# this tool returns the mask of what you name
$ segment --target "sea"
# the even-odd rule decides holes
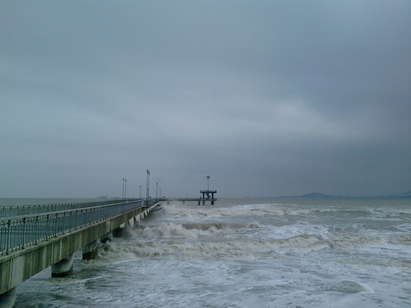
[[[63,278],[50,278],[50,269],[45,270],[20,285],[17,289],[16,307],[270,307],[362,307],[411,307],[411,199],[300,199],[247,199],[218,201],[216,205],[199,206],[195,203],[171,201],[163,203],[160,209],[139,224],[128,228],[125,236],[100,246],[98,256],[95,260],[83,261],[79,252],[76,256],[73,275]]]

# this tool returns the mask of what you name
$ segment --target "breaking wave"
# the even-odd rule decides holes
[[[163,256],[188,257],[227,257],[274,256],[292,251],[304,253],[322,249],[334,249],[351,247],[380,242],[381,238],[351,233],[327,233],[325,229],[310,225],[298,225],[274,228],[257,224],[189,223],[164,223],[138,226],[130,230],[132,237],[126,241],[113,241],[105,252],[124,257],[142,257]]]
[[[318,224],[308,223],[299,217],[292,218],[293,215],[320,215],[326,213],[337,213],[331,208],[321,210],[313,208],[305,209],[281,208],[280,204],[264,204],[240,205],[233,207],[197,207],[175,204],[164,206],[157,220],[142,223],[129,229],[127,240],[114,241],[107,246],[102,255],[116,255],[121,258],[128,258],[162,256],[171,256],[179,258],[201,257],[252,257],[261,256],[274,257],[279,254],[293,253],[297,254],[326,249],[335,249],[364,248],[375,246],[387,245],[391,243],[409,245],[410,237],[403,234],[399,237],[391,235],[386,237],[375,234],[365,229],[363,223],[354,223],[337,227]],[[368,209],[355,210],[349,209],[340,209],[339,215],[368,216],[372,211]],[[399,225],[397,229],[408,230],[409,225]],[[276,219],[265,223],[263,219]],[[272,224],[273,221],[280,221],[278,225]],[[290,219],[296,220],[290,224]]]
[[[181,257],[219,257],[271,255],[277,249],[291,248],[294,249],[296,248],[314,250],[321,249],[325,247],[330,247],[330,243],[316,235],[305,234],[281,240],[243,240],[237,239],[226,241],[174,241],[170,240],[166,241],[138,241],[131,244],[124,245],[114,242],[110,250],[115,253],[131,257],[165,256],[170,255]]]
[[[241,229],[253,229],[261,227],[257,224],[234,224],[212,223],[206,223],[202,224],[198,223],[185,223],[181,224],[175,223],[161,223],[163,224],[147,225],[148,226],[140,225],[131,230],[136,239],[156,239],[177,237],[181,237],[195,239],[195,238],[211,236],[217,233],[224,234],[222,233],[229,232],[238,231]]]
[[[276,216],[295,215],[308,214],[312,211],[308,209],[295,209],[282,207],[281,204],[273,204],[250,204],[240,205],[233,207],[216,207],[212,208],[198,207],[193,207],[175,204],[171,204],[164,207],[165,214],[168,215],[187,218],[188,217],[215,217],[238,216]]]

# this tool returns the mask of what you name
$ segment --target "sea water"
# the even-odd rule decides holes
[[[170,202],[162,204],[162,209],[154,213],[140,224],[128,229],[126,236],[101,246],[97,259],[83,262],[79,253],[75,261],[74,274],[65,278],[50,278],[50,271],[46,270],[17,287],[17,307],[282,307],[411,307],[411,199],[387,200],[278,199],[273,200],[221,200],[214,206],[199,206],[193,203]]]

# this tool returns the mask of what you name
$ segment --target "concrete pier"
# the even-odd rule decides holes
[[[105,235],[101,238],[100,242],[101,240],[101,243],[105,243],[109,242],[113,240],[113,236],[112,233],[109,233]]]
[[[114,238],[119,238],[123,236],[124,231],[124,227],[121,227],[114,229],[112,233]]]
[[[89,260],[94,259],[97,257],[98,249],[98,241],[96,240],[86,246],[82,249],[82,259],[85,260]]]
[[[0,308],[10,308],[14,306],[16,299],[16,289],[14,288],[3,294],[0,294]]]
[[[52,267],[52,277],[61,277],[70,273],[73,269],[73,254],[78,250],[82,250],[84,259],[88,259],[95,256],[97,245],[100,240],[110,240],[112,232],[114,236],[119,236],[123,235],[124,229],[130,221],[137,222],[150,213],[159,203],[148,206],[140,207],[130,207],[125,211],[114,216],[103,219],[97,220],[92,223],[81,225],[80,227],[70,229],[66,232],[61,232],[56,235],[20,248],[0,256],[0,308],[13,306],[15,299],[15,288],[21,283],[27,279],[50,266]],[[88,214],[90,210],[86,209],[83,213]],[[96,211],[100,211],[99,207]]]
[[[71,255],[52,265],[51,270],[51,276],[54,277],[63,277],[69,275],[73,270],[73,264],[74,254]]]

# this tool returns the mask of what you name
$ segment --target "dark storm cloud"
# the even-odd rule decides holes
[[[118,194],[121,176],[127,175],[134,191],[144,182],[144,171],[148,166],[162,183],[165,192],[181,195],[196,194],[205,174],[211,174],[224,195],[273,195],[317,191],[345,194],[370,194],[408,190],[411,182],[410,139],[411,92],[409,87],[411,73],[410,4],[409,0],[383,1],[368,0],[318,1],[51,1],[36,2],[4,1],[0,4],[0,123],[1,153],[0,196],[90,196],[104,194]]]

